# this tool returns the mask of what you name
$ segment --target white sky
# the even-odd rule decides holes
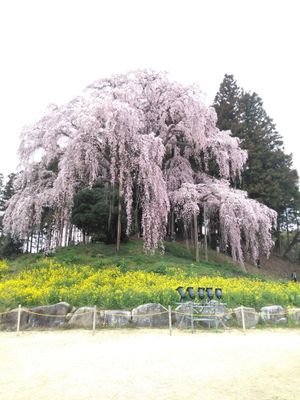
[[[300,173],[299,120],[300,72],[299,49],[300,29],[298,0],[205,0],[158,0],[77,0],[1,0],[0,5],[0,132],[0,172],[5,174],[16,171],[18,142],[21,128],[37,119],[49,103],[62,103],[71,99],[93,80],[139,68],[147,68],[168,71],[171,78],[184,83],[198,82],[207,96],[207,105],[211,104],[225,73],[232,73],[242,88],[256,92],[262,97],[266,111],[276,124],[279,132],[283,137],[287,154],[293,152],[295,166]]]

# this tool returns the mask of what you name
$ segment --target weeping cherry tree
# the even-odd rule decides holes
[[[127,234],[131,232],[135,206],[141,213],[141,224],[145,251],[152,252],[158,248],[162,250],[168,219],[174,222],[174,213],[186,223],[194,220],[195,244],[197,248],[198,214],[205,203],[208,217],[218,212],[223,242],[233,247],[233,257],[241,263],[248,253],[255,261],[261,253],[268,255],[272,244],[271,230],[274,219],[274,212],[259,204],[248,199],[246,194],[230,188],[229,181],[234,184],[239,179],[247,158],[246,152],[240,148],[239,139],[232,136],[229,131],[220,131],[216,125],[216,114],[213,108],[204,106],[202,92],[196,85],[186,86],[170,81],[166,74],[142,70],[97,81],[88,86],[80,96],[61,106],[52,105],[41,119],[23,129],[19,151],[22,171],[18,180],[18,190],[10,201],[4,217],[5,230],[15,236],[23,238],[30,232],[39,228],[45,208],[53,210],[52,228],[57,234],[58,241],[57,245],[61,244],[63,228],[69,227],[74,194],[80,190],[100,183],[115,186],[119,192],[117,247],[118,251],[120,244],[121,211],[126,212],[127,220]],[[214,172],[209,169],[211,160],[215,166]]]

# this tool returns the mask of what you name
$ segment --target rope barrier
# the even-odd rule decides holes
[[[169,312],[168,308],[167,308],[162,305],[161,306],[167,311],[165,312]]]
[[[162,311],[164,312],[160,312],[148,314],[136,314],[132,316],[139,318],[137,317],[143,317],[147,316],[147,317],[159,315],[168,314],[168,311]]]
[[[13,310],[15,311],[11,310],[10,311],[2,312],[1,311],[0,316],[3,315],[8,314],[14,312],[18,312],[18,310]]]
[[[272,316],[292,315],[300,313],[300,308],[290,309],[283,310],[282,312],[274,312],[269,310],[263,311],[256,311],[250,310],[244,307],[244,313],[256,315],[259,314],[268,314]],[[204,317],[212,317],[216,316],[218,317],[226,315],[227,316],[236,314],[239,309],[238,307],[237,310],[227,310],[223,312],[216,312],[212,309],[211,313],[194,312],[194,315],[200,315]],[[67,315],[59,315],[40,313],[35,312],[27,309],[21,308],[21,311],[25,311],[29,314],[31,314],[43,317],[56,318],[65,318]],[[167,314],[170,312],[166,309],[166,311],[164,311],[153,313],[147,313],[137,314],[131,315],[136,318],[150,317]],[[184,312],[176,310],[172,310],[172,313],[179,315],[191,317],[191,313]],[[0,312],[0,316],[18,312],[18,309]],[[81,312],[76,314],[77,315],[93,314],[95,310],[91,309],[91,310]],[[99,314],[112,311],[114,310],[98,310],[95,312]],[[126,315],[119,313],[113,313],[113,316],[123,317]]]
[[[300,307],[299,309],[294,309],[288,310],[285,312],[289,315],[300,313]]]
[[[284,314],[292,315],[295,314],[300,313],[300,309],[284,310],[280,312],[267,311],[255,311],[249,310],[248,311],[246,307],[244,307],[244,313],[256,315],[259,314],[268,314],[274,316],[281,316]],[[213,310],[210,314],[206,314],[199,312],[200,313],[195,312],[194,314],[196,315],[200,314],[204,316],[205,315],[209,316],[220,315],[228,315],[232,314],[233,315],[237,313],[237,311],[228,311],[228,310],[223,312],[217,313],[219,312],[214,313]],[[190,316],[191,314],[192,313],[187,313],[174,310],[173,312],[176,314]],[[238,307],[237,310],[239,309]]]
[[[239,314],[242,319],[242,328],[245,335],[246,333],[245,315],[253,314],[258,315],[263,318],[264,313],[270,319],[277,316],[290,316],[296,314],[300,314],[300,308],[294,308],[286,309],[280,312],[273,312],[272,309],[258,312],[242,305],[234,310],[225,308],[222,312],[217,309],[221,304],[204,305],[189,303],[182,303],[189,307],[188,313],[177,310],[172,310],[170,305],[167,310],[166,307],[162,306],[165,311],[159,311],[159,312],[135,314],[132,312],[127,311],[130,315],[129,319],[148,318],[168,314],[170,336],[172,336],[172,315],[179,315],[186,318],[191,321],[191,329],[194,334],[194,321],[209,321],[209,327],[211,327],[210,323],[214,321],[215,323],[216,331],[217,331],[220,323],[223,326],[225,330],[228,329],[223,319],[232,315]],[[112,317],[129,317],[124,312],[113,310],[97,310],[96,306],[87,310],[77,312],[76,316],[80,316],[88,314],[92,316],[92,329],[93,335],[95,335],[96,329],[96,317],[100,312],[104,318],[104,326],[105,326],[110,312]],[[0,317],[12,313],[17,314],[16,328],[17,336],[19,336],[21,325],[21,314],[23,310],[28,314],[36,315],[40,317],[53,318],[66,318],[67,314],[61,315],[36,312],[23,307],[19,305],[18,309],[5,311],[0,313]]]
[[[131,316],[135,318],[144,317],[150,317],[160,315],[167,314],[170,312],[168,311],[163,311],[161,312],[154,313],[148,314],[135,314]],[[125,317],[125,315],[123,314],[113,313],[113,316]],[[114,310],[104,310],[104,313],[109,312]],[[97,311],[97,313],[101,313],[101,311]]]
[[[22,308],[21,307],[21,311],[25,311],[29,314],[31,314],[46,317],[51,317],[55,318],[59,317],[63,318],[67,315],[59,315],[40,313],[34,312],[30,310]],[[159,312],[148,314],[137,314],[133,316],[135,317],[145,317],[145,316],[149,317],[166,314],[169,312],[167,311],[161,311],[163,312]],[[93,308],[90,310],[82,312],[75,314],[78,315],[93,314],[94,312]],[[17,310],[12,310],[1,313],[0,314],[1,315],[12,313],[16,313],[19,311]],[[112,310],[98,310],[95,312],[100,314],[104,312],[114,311]],[[122,314],[119,314],[115,313],[112,315],[117,316],[123,317],[126,315]]]
[[[225,313],[217,313],[211,312],[213,313],[206,313],[208,314],[202,313],[193,313],[194,316],[200,316],[200,315],[204,317],[217,317],[226,315],[231,314],[227,312]],[[184,312],[172,311],[176,314],[191,317],[191,313],[182,313]]]
[[[26,310],[27,313],[40,316],[51,317],[55,318],[59,317],[63,318],[67,315],[60,315],[48,314],[38,313],[28,310]]]

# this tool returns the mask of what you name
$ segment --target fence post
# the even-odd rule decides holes
[[[245,321],[244,308],[242,304],[241,309],[242,325],[243,329],[243,333],[247,332],[246,331],[245,325]]]
[[[193,305],[191,301],[190,304],[190,311],[191,325],[192,333],[194,333],[194,322],[193,309]]]
[[[214,316],[215,328],[216,332],[218,332],[218,328],[217,313],[216,304],[214,304]]]
[[[172,316],[171,311],[171,307],[169,304],[168,308],[169,322],[169,328],[170,336],[172,336]]]
[[[20,326],[21,317],[21,313],[22,309],[21,310],[21,305],[20,303],[18,307],[17,322],[17,336],[19,336]]]
[[[96,321],[96,315],[97,311],[96,309],[96,305],[94,306],[93,317],[93,335],[95,335]]]

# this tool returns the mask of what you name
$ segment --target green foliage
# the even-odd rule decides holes
[[[61,264],[51,259],[40,259],[36,265],[20,272],[16,275],[6,275],[0,283],[0,308],[13,307],[20,303],[25,306],[32,306],[42,304],[51,304],[61,301],[66,301],[75,306],[94,305],[108,309],[125,308],[130,309],[144,303],[160,303],[166,306],[178,302],[178,294],[175,289],[179,286],[208,287],[222,287],[225,302],[229,308],[241,305],[259,308],[267,304],[279,304],[283,306],[300,306],[300,286],[292,282],[276,282],[246,278],[199,275],[190,276],[184,269],[177,267],[166,267],[161,271],[122,270],[122,268],[114,266],[108,266],[102,269],[85,265],[81,266]]]
[[[2,198],[3,204],[2,202],[3,207],[5,206],[5,202],[7,202],[15,193],[16,192],[15,187],[15,182],[17,175],[16,173],[10,173],[8,176],[8,178],[5,185],[4,185],[2,193]]]
[[[122,246],[120,253],[116,253],[115,246],[101,243],[68,247],[59,249],[48,258],[43,254],[24,254],[13,260],[2,262],[4,266],[0,271],[2,279],[0,283],[0,311],[6,308],[12,308],[19,304],[30,306],[66,301],[75,306],[94,305],[110,309],[117,308],[129,309],[147,302],[158,302],[164,305],[175,304],[178,300],[176,289],[179,285],[187,286],[223,287],[224,300],[230,308],[241,304],[258,308],[268,304],[279,304],[285,306],[300,306],[300,285],[286,280],[280,282],[243,273],[238,266],[232,263],[231,259],[220,253],[211,251],[209,254],[210,262],[195,263],[192,256],[182,243],[166,243],[166,254],[150,256],[144,254],[142,240],[132,240]],[[205,257],[201,252],[201,260]]]
[[[103,241],[106,243],[116,243],[117,220],[118,210],[117,212],[118,197],[117,193],[111,185],[106,187],[97,187],[90,189],[83,189],[74,196],[74,204],[72,212],[72,223],[87,234],[92,235],[93,239]],[[121,240],[126,240],[126,219],[123,212],[121,225],[122,229]]]
[[[9,268],[7,262],[4,260],[0,260],[0,280],[4,278],[8,273],[9,272]]]
[[[239,131],[239,101],[241,97],[242,93],[241,88],[238,87],[237,83],[232,75],[225,74],[224,78],[220,85],[219,90],[215,97],[214,102],[214,107],[218,116],[217,126],[221,130],[230,130],[233,132]]]
[[[248,192],[249,196],[263,203],[277,211],[278,217],[277,246],[280,247],[280,231],[284,225],[294,224],[292,215],[300,208],[300,197],[298,185],[298,172],[292,168],[292,156],[284,153],[283,142],[272,119],[268,116],[263,106],[263,101],[256,93],[246,92],[238,87],[233,75],[226,75],[215,98],[214,106],[218,117],[218,128],[231,130],[232,134],[240,138],[242,147],[248,151],[248,158],[247,165],[242,175],[240,188]]]
[[[155,254],[150,256],[144,253],[142,240],[136,240],[132,239],[122,245],[118,254],[113,244],[108,245],[101,242],[75,246],[63,247],[56,250],[50,257],[54,262],[71,265],[89,265],[96,268],[101,269],[111,265],[118,265],[124,270],[136,270],[155,271],[179,267],[187,271],[188,274],[197,275],[205,274],[214,276],[222,271],[222,276],[248,276],[241,270],[240,266],[234,263],[231,258],[219,253],[213,251],[209,251],[209,256],[210,262],[206,262],[202,261],[199,263],[194,262],[194,255],[192,250],[188,250],[185,245],[179,242],[166,242],[165,245],[166,250],[164,254]],[[10,263],[12,270],[16,272],[39,264],[41,260],[46,257],[40,253],[38,254],[24,254],[13,260]],[[200,260],[204,260],[204,249],[200,250]]]
[[[0,258],[10,258],[22,254],[23,250],[23,242],[19,240],[13,238],[9,235],[5,236],[0,237]]]
[[[247,166],[242,175],[242,179],[241,188],[247,191],[250,197],[262,202],[280,213],[285,208],[294,206],[297,198],[299,201],[298,178],[297,170],[292,169],[292,156],[284,154],[282,137],[278,134],[275,125],[273,121],[267,114],[263,106],[262,99],[255,93],[245,92],[239,88],[232,75],[225,75],[224,79],[216,96],[214,106],[218,116],[218,122],[217,124],[220,129],[226,129],[231,130],[232,134],[240,138],[242,147],[248,151],[248,159]]]
[[[0,258],[11,257],[22,253],[22,242],[12,239],[9,235],[6,237],[2,236],[3,226],[3,214],[6,208],[6,203],[15,193],[15,189],[14,185],[16,177],[16,174],[14,173],[9,174],[6,182],[4,185],[4,176],[0,172]]]

